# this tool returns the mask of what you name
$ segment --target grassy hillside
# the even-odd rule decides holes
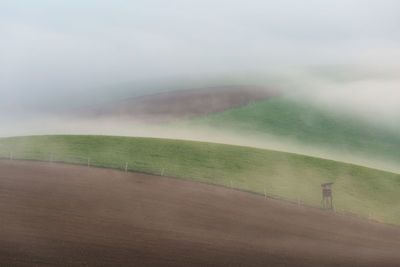
[[[148,173],[177,177],[185,179],[237,188],[263,194],[265,189],[269,196],[273,196],[292,201],[300,201],[309,205],[319,206],[321,199],[320,184],[326,182],[334,182],[334,200],[337,212],[346,212],[352,210],[362,217],[372,216],[386,222],[400,224],[400,175],[349,164],[294,154],[244,147],[209,143],[147,138],[113,137],[109,136],[63,136],[40,136],[4,138],[0,139],[0,157],[5,158],[42,160],[86,164],[89,160],[90,165],[124,169],[127,163],[128,169]]]
[[[273,135],[292,139],[306,145],[314,145],[326,147],[345,152],[370,155],[384,159],[390,159],[400,163],[400,132],[383,128],[347,114],[338,112],[334,113],[308,103],[297,101],[289,97],[278,97],[256,102],[243,107],[212,114],[185,122],[179,124],[187,127],[208,126],[218,129],[230,130],[237,133],[247,136],[254,135],[262,136],[264,134]]]

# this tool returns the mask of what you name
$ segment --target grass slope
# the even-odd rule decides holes
[[[321,198],[320,183],[334,181],[334,200],[337,211],[344,212],[352,210],[362,217],[367,217],[371,215],[385,222],[400,224],[400,175],[396,174],[344,163],[294,154],[253,148],[209,143],[161,139],[103,136],[84,136],[58,135],[51,136],[14,137],[0,139],[0,157],[5,158],[41,160],[86,164],[90,161],[90,165],[124,169],[127,164],[129,170],[158,174],[226,186],[263,194],[265,189],[269,196],[273,196],[288,200],[295,201],[299,200],[303,203],[310,205],[319,206]]]
[[[190,126],[209,126],[218,129],[230,130],[248,136],[251,134],[261,136],[264,134],[273,135],[281,137],[290,138],[306,145],[316,145],[361,155],[371,155],[385,159],[400,161],[400,133],[393,130],[385,129],[380,126],[371,124],[356,117],[352,117],[348,114],[331,112],[311,104],[294,100],[289,97],[277,97],[253,103],[246,106],[217,113],[212,114],[181,123],[179,125]]]

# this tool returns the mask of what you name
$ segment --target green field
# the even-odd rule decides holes
[[[0,139],[0,157],[5,158],[51,161],[74,163],[95,166],[99,166],[123,169],[127,166],[131,170],[226,186],[262,194],[264,194],[264,188],[269,196],[296,202],[299,200],[306,205],[319,206],[321,199],[320,184],[326,182],[334,182],[334,199],[336,210],[345,214],[351,210],[359,216],[366,218],[372,214],[373,218],[395,224],[400,224],[400,175],[350,164],[295,154],[237,146],[209,143],[161,139],[103,136],[88,136],[56,135],[49,136],[15,137]]]
[[[177,126],[187,128],[204,126],[236,133],[247,137],[252,136],[262,137],[275,136],[292,140],[304,145],[322,147],[342,153],[350,153],[356,155],[365,155],[384,160],[390,160],[394,162],[400,162],[400,130],[386,128],[381,125],[370,123],[359,118],[345,113],[333,112],[309,103],[297,100],[293,97],[283,96],[257,102],[238,108],[232,109],[183,122],[176,123]]]

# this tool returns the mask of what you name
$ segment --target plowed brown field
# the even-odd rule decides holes
[[[157,123],[174,121],[186,119],[208,114],[245,105],[255,101],[267,98],[278,94],[275,92],[262,87],[240,86],[234,87],[221,87],[205,88],[189,90],[181,90],[144,96],[135,98],[129,98],[124,100],[111,102],[106,104],[98,105],[79,110],[77,114],[80,118],[84,117],[109,118],[131,119],[136,121],[150,123]]]
[[[163,177],[107,169],[52,163],[0,160],[0,266],[36,265],[63,266],[230,266],[400,266],[400,228],[361,220],[271,199],[266,200],[261,196],[214,186]]]

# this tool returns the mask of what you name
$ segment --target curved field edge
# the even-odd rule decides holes
[[[13,137],[0,139],[0,158],[52,161],[122,169],[181,178],[201,182],[225,186],[257,193],[297,202],[312,206],[320,206],[321,198],[320,184],[326,182],[334,182],[334,203],[337,212],[355,214],[361,217],[400,225],[400,175],[355,165],[296,154],[238,146],[210,143],[165,139],[107,136],[59,135],[45,136]]]

